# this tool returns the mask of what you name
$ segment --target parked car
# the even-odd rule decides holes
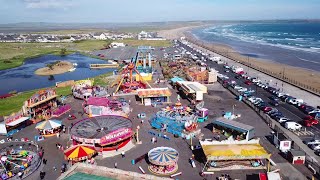
[[[285,122],[284,127],[289,130],[297,131],[298,129],[298,131],[301,130],[302,127],[303,126],[295,122],[289,121],[290,122]]]
[[[244,92],[248,90],[247,88],[242,88],[237,90],[240,92]]]
[[[308,111],[308,114],[316,113],[320,113],[320,109],[314,109],[310,111]]]
[[[284,117],[280,117],[278,120],[279,123],[283,123],[288,121],[292,121],[288,118]]]
[[[316,125],[320,122],[311,116],[308,116],[303,119],[303,124],[308,127],[310,127],[314,125]]]
[[[250,85],[253,83],[249,80],[247,80],[246,79],[245,84]]]
[[[307,145],[316,144],[320,144],[320,139],[311,139],[310,141],[306,142]]]
[[[315,150],[315,152],[314,153],[318,156],[320,156],[320,150]]]
[[[262,111],[266,113],[267,113],[267,112],[272,110],[272,107],[267,106],[263,108]]]
[[[316,151],[319,150],[320,150],[320,144],[313,144],[309,146],[311,147],[310,148]]]
[[[280,101],[280,99],[278,97],[274,96],[270,96],[269,99],[273,101]]]

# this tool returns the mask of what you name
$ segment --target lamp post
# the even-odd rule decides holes
[[[136,138],[137,144],[141,144],[141,141],[139,139],[139,132],[140,126],[138,125],[136,129]]]
[[[236,104],[235,104],[232,106],[233,110],[232,115],[234,115],[234,111]]]

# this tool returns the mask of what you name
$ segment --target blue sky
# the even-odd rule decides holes
[[[77,23],[104,22],[144,22],[167,21],[210,20],[248,20],[271,19],[320,19],[320,0],[0,0],[0,23],[33,22],[73,22]]]

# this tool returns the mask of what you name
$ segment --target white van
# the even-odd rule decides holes
[[[303,126],[295,122],[286,122],[285,124],[285,128],[289,130],[296,131],[297,130],[301,130],[302,127]]]

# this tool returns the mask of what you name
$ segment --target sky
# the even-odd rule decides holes
[[[320,0],[0,0],[0,24],[24,22],[39,22],[72,23],[98,23],[109,22],[113,23],[130,22],[150,22],[173,21],[208,20],[254,20],[277,19],[320,19]]]

